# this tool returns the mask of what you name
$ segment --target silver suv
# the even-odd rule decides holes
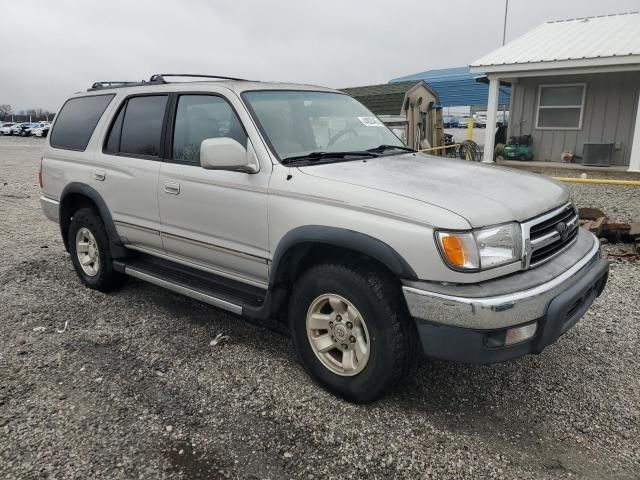
[[[355,403],[373,401],[401,381],[418,353],[441,359],[477,363],[499,362],[544,350],[581,318],[606,284],[609,264],[599,256],[599,242],[591,233],[579,228],[576,211],[564,186],[544,178],[499,167],[421,154],[408,148],[366,108],[344,93],[315,86],[256,82],[221,77],[189,82],[167,82],[168,75],[154,75],[148,83],[100,83],[66,101],[58,114],[46,144],[41,167],[42,207],[47,217],[60,224],[62,238],[81,282],[104,293],[121,287],[129,275],[252,319],[285,318],[302,364],[316,383]]]

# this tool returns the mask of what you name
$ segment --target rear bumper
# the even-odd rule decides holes
[[[403,290],[410,312],[415,319],[417,328],[425,354],[431,357],[469,363],[494,363],[541,351],[577,323],[604,288],[607,280],[609,265],[599,254],[599,242],[594,238],[594,242],[588,254],[562,274],[542,284],[530,289],[494,296],[471,298],[427,291],[405,286]],[[508,330],[536,323],[535,334],[521,342],[505,346],[505,340]]]
[[[53,221],[59,224],[59,211],[60,205],[58,201],[48,198],[44,196],[40,196],[40,201],[41,207],[45,215],[48,219]]]

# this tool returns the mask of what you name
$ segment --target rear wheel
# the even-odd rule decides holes
[[[126,282],[127,278],[124,274],[114,271],[109,242],[105,227],[99,214],[91,208],[83,208],[74,213],[68,233],[69,248],[73,265],[79,278],[85,286],[104,292],[111,292],[121,287]]]
[[[292,335],[300,360],[308,373],[320,386],[345,399],[359,403],[371,402],[383,395],[403,379],[415,358],[415,335],[414,328],[402,302],[399,289],[384,272],[374,268],[363,271],[341,265],[325,264],[313,268],[304,274],[295,285],[289,309],[289,322]]]

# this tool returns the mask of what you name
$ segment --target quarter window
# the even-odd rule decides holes
[[[108,153],[149,157],[159,157],[163,122],[168,97],[164,95],[151,95],[147,96],[130,97],[121,109],[113,124],[104,149]]]
[[[541,129],[578,129],[582,128],[582,121],[586,88],[586,84],[560,84],[556,85],[541,85],[539,89],[536,128]]]
[[[245,148],[247,143],[247,136],[238,117],[233,109],[225,99],[212,95],[189,95],[180,95],[178,101],[173,132],[172,155],[173,160],[181,163],[200,164],[200,145],[204,139],[226,137],[236,140]]]
[[[50,143],[52,147],[56,148],[79,151],[84,151],[88,144],[97,124],[109,103],[115,95],[101,95],[72,98],[65,103],[57,117],[51,136]]]

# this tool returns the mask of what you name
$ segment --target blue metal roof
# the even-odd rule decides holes
[[[423,80],[435,90],[439,97],[440,105],[444,107],[455,106],[464,106],[487,105],[488,97],[488,84],[475,81],[478,75],[470,73],[469,66],[444,69],[431,70],[392,79],[389,83],[403,82],[413,80]],[[509,104],[510,92],[510,87],[500,86],[499,104]]]

